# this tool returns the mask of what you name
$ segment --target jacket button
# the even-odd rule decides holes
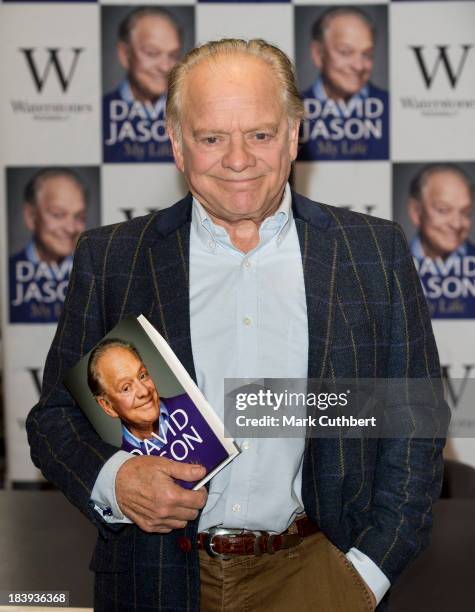
[[[183,536],[178,539],[178,546],[181,551],[185,553],[191,551],[192,549],[192,544],[190,538]]]

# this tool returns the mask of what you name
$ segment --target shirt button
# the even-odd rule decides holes
[[[213,250],[215,246],[215,242],[213,241],[209,241],[208,244],[209,248]]]
[[[243,320],[244,325],[249,326],[252,324],[252,319],[249,317],[245,317]]]
[[[250,447],[250,442],[248,441],[244,441],[241,446],[243,450],[248,450]]]
[[[283,239],[279,236],[277,239],[277,244],[281,244],[282,240]]]
[[[250,268],[251,267],[251,263],[249,259],[245,259],[247,260],[244,260],[244,265],[246,268]]]
[[[232,511],[237,513],[238,511],[239,513],[241,508],[240,504],[234,504],[232,507]]]

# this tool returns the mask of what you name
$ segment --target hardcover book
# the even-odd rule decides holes
[[[177,461],[200,464],[206,468],[206,476],[198,482],[178,482],[185,488],[199,489],[240,452],[232,438],[225,436],[223,424],[165,340],[144,316],[125,318],[116,326],[65,375],[64,384],[83,410],[92,425],[103,440],[135,455],[156,455]]]

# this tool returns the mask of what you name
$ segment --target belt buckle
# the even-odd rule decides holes
[[[227,560],[231,559],[231,556],[218,553],[214,550],[212,541],[215,536],[226,535],[231,537],[243,534],[243,529],[228,529],[220,527],[213,527],[208,530],[207,536],[205,540],[205,549],[207,553],[210,557],[219,559],[223,560]]]

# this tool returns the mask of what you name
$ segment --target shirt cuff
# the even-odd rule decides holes
[[[94,505],[94,509],[99,513],[103,520],[109,523],[133,523],[128,517],[124,516],[119,507],[116,499],[115,488],[115,482],[117,473],[120,468],[125,462],[133,457],[129,452],[119,450],[105,463],[98,475],[91,494],[91,501]]]
[[[351,562],[364,581],[373,593],[376,599],[378,605],[391,585],[389,580],[379,567],[365,554],[353,546],[346,555],[347,559]]]

